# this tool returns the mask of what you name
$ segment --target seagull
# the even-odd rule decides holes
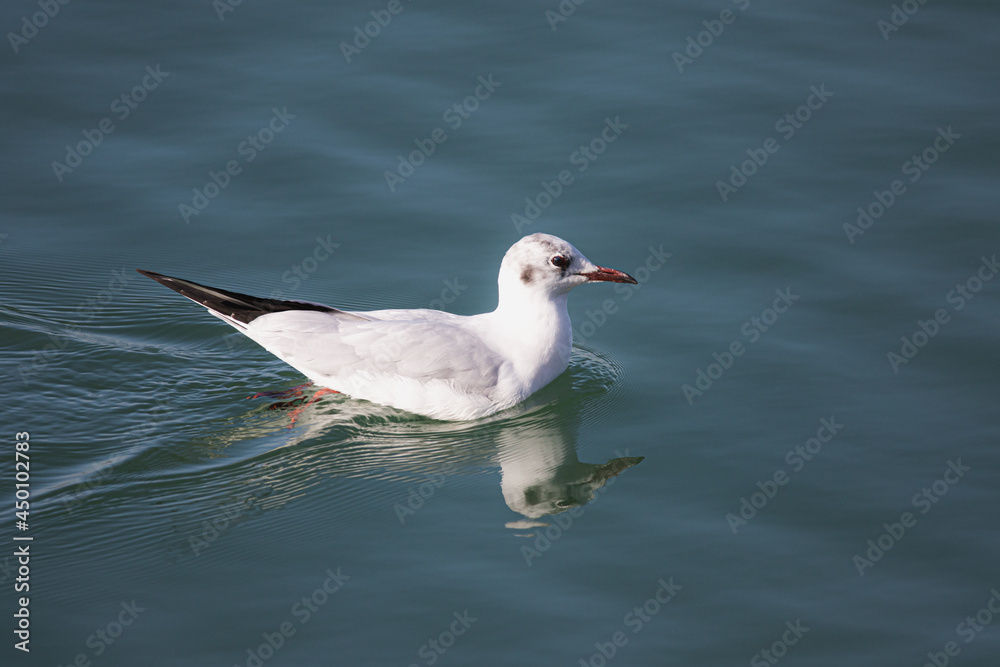
[[[439,420],[460,421],[482,418],[515,406],[565,372],[571,355],[572,331],[566,303],[571,288],[591,282],[638,283],[625,272],[596,265],[565,240],[538,232],[522,238],[504,254],[498,277],[499,304],[494,311],[467,317],[431,309],[392,309],[350,312],[319,303],[254,297],[144,270],[138,272],[191,299],[308,377],[321,391],[339,393]]]

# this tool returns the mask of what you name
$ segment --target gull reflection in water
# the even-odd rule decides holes
[[[508,527],[520,529],[547,525],[537,519],[562,512],[587,504],[610,479],[642,461],[644,457],[620,456],[601,464],[581,462],[577,456],[575,438],[576,426],[551,414],[549,419],[538,420],[522,425],[515,423],[497,434],[497,458],[501,467],[501,488],[505,501],[510,509],[524,516],[526,520],[508,522]]]
[[[576,448],[580,411],[555,406],[556,401],[536,401],[477,422],[446,422],[401,420],[389,411],[385,422],[371,420],[375,406],[331,398],[337,405],[330,414],[323,407],[298,414],[287,446],[326,441],[348,422],[357,423],[349,413],[361,409],[366,425],[350,445],[322,455],[324,476],[391,476],[410,481],[417,479],[440,479],[499,465],[501,474],[501,493],[508,507],[523,517],[506,523],[508,528],[521,529],[548,525],[538,519],[585,505],[614,477],[643,460],[642,456],[629,456],[627,448],[602,464],[579,461]],[[315,467],[317,458],[314,451],[309,461]]]

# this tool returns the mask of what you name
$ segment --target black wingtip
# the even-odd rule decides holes
[[[136,269],[139,273],[148,277],[189,299],[238,322],[248,323],[262,315],[291,310],[303,310],[336,313],[343,313],[343,311],[321,304],[257,297],[237,292],[216,288],[150,271]]]
[[[162,274],[146,270],[136,269],[137,272],[141,274],[154,280],[160,281],[161,279],[170,278]]]
[[[173,290],[183,294],[182,289],[184,288],[177,283],[187,282],[158,273],[140,269],[136,269],[137,272]]]
[[[143,275],[152,279],[157,280],[162,277],[166,277],[161,274],[155,272],[139,269],[134,269],[139,273]]]

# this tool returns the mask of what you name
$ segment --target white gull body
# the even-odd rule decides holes
[[[636,283],[627,273],[594,265],[568,242],[548,234],[533,234],[518,241],[504,254],[498,278],[499,296],[497,310],[475,316],[462,316],[429,309],[399,309],[358,312],[346,311],[315,303],[263,299],[209,287],[147,271],[139,272],[199,303],[319,385],[348,395],[441,420],[468,420],[484,417],[518,404],[567,370],[573,337],[566,303],[569,291],[577,285],[599,281]]]

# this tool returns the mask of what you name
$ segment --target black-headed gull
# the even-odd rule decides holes
[[[466,420],[484,417],[518,404],[565,371],[571,355],[572,333],[567,307],[568,291],[580,284],[602,281],[636,284],[636,280],[624,272],[595,265],[569,243],[552,235],[536,233],[522,238],[509,249],[502,260],[498,279],[499,297],[496,311],[467,317],[430,309],[403,309],[351,312],[316,303],[253,297],[147,271],[138,271],[196,302],[310,378],[317,385],[357,398],[379,403],[440,420]]]

